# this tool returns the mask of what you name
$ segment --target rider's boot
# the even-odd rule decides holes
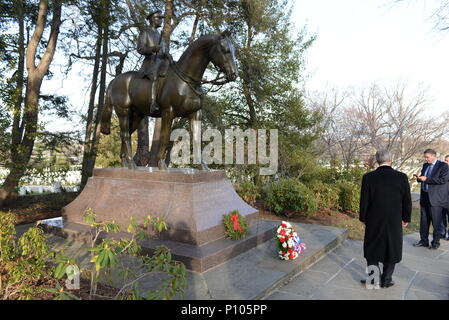
[[[157,100],[157,80],[153,80],[152,83],[151,91],[150,114],[152,114],[155,112],[159,111],[158,109],[159,107],[156,100]]]

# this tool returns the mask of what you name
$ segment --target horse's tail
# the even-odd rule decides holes
[[[102,114],[101,122],[100,127],[100,132],[106,135],[110,134],[111,121],[112,113],[113,106],[111,101],[110,92],[111,82],[106,90],[104,108]]]

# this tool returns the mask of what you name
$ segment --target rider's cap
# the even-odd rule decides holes
[[[159,17],[164,18],[164,14],[163,16],[162,13],[160,10],[156,10],[152,12],[147,15],[146,19],[149,20],[150,20],[152,15],[157,14],[159,14]]]

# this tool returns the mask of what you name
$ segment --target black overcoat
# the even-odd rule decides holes
[[[368,261],[390,263],[397,263],[401,261],[402,257],[402,248],[403,238],[402,221],[410,222],[412,204],[411,200],[410,187],[407,176],[403,173],[395,170],[389,166],[381,166],[376,170],[368,173],[363,176],[362,182],[360,204],[360,221],[364,222],[366,226],[365,230],[364,245],[364,256]]]

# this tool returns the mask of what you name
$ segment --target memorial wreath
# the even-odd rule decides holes
[[[248,233],[247,227],[247,223],[245,217],[241,216],[237,210],[234,210],[224,215],[223,221],[225,228],[225,233],[228,238],[235,240],[240,239],[247,235]]]

